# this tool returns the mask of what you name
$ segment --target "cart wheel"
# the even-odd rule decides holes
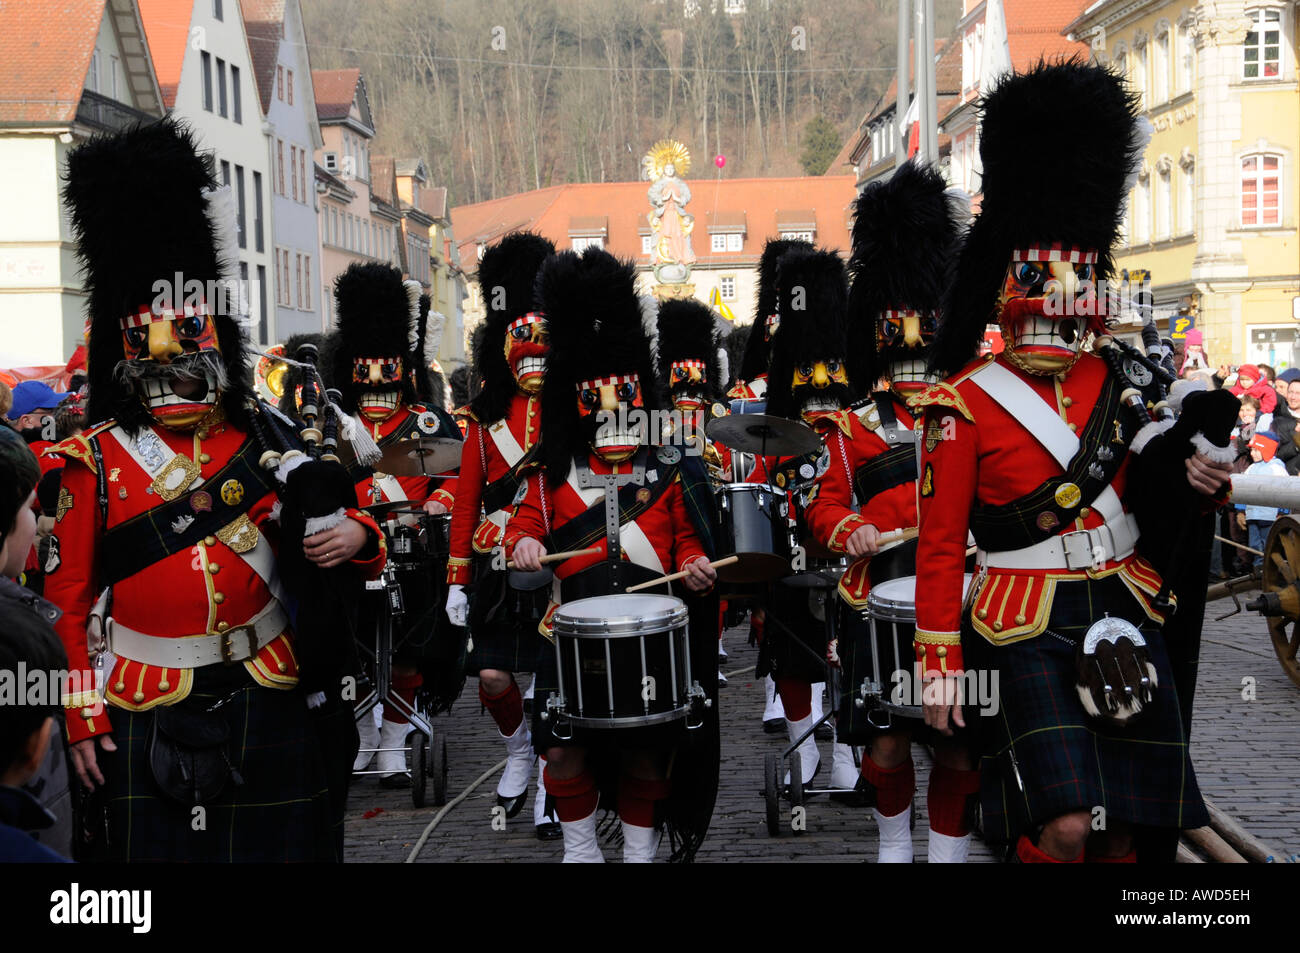
[[[804,799],[801,760],[800,754],[796,751],[789,756],[789,769],[790,773],[789,796],[792,807],[798,807],[803,805]]]
[[[408,738],[408,750],[410,761],[410,768],[411,788],[413,805],[417,808],[425,806],[427,786],[427,738],[421,731],[412,731]]]
[[[440,730],[434,727],[432,736],[429,742],[429,754],[428,773],[432,780],[433,788],[433,805],[440,807],[446,805],[447,797],[448,767],[447,762],[445,734]]]
[[[765,782],[764,794],[765,800],[767,829],[770,836],[778,836],[780,831],[779,760],[777,754],[768,754],[765,758],[764,772]]]

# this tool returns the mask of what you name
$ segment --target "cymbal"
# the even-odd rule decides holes
[[[710,419],[705,428],[708,437],[734,450],[755,454],[783,456],[794,456],[818,450],[821,446],[821,440],[817,433],[801,422],[763,414],[734,414]]]
[[[431,476],[459,467],[463,442],[452,438],[440,438],[422,437],[397,442],[385,449],[381,458],[373,467],[376,471],[396,476]]]

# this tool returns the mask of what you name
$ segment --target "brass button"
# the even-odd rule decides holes
[[[201,441],[208,439],[209,431],[205,428],[196,430],[196,435],[197,439]]]
[[[936,648],[936,656],[939,658],[946,658],[948,652],[947,647],[941,645]]]
[[[914,648],[916,648],[916,656],[917,660],[924,660],[926,652],[923,646],[918,645]]]
[[[211,462],[211,458],[209,454],[205,453],[201,453],[199,456],[199,464],[207,464]]]
[[[204,540],[204,544],[208,546],[212,546],[216,544],[216,538],[213,536],[207,536]]]
[[[125,685],[123,681],[119,681],[114,684],[113,689],[116,692],[120,692],[124,691]]]
[[[208,572],[215,575],[219,572],[221,568],[219,563],[212,562],[208,564]]]
[[[992,626],[993,630],[1000,632],[1003,628],[1003,623],[1000,621],[995,621]]]
[[[280,662],[277,666],[278,670],[281,674],[286,673],[288,667],[286,663]]]
[[[132,696],[134,703],[139,703],[143,702],[145,698],[145,694],[141,691],[136,691]]]
[[[1023,614],[1017,614],[1015,617],[1015,621],[1017,625],[1024,625],[1026,622],[1026,616]]]
[[[1082,507],[1078,515],[1078,519],[1083,519],[1087,518],[1090,514],[1091,510],[1087,507]]]
[[[1068,429],[1072,432],[1076,432],[1078,428],[1076,423],[1072,422],[1068,424]]]
[[[412,431],[409,436],[409,439],[418,439],[419,435],[418,432]]]
[[[170,683],[165,679],[158,682],[158,690],[162,692],[167,692],[170,688]]]
[[[221,604],[224,600],[224,594],[220,592],[214,592],[213,597],[213,602],[217,604]]]
[[[229,623],[222,621],[216,624],[216,628],[217,632],[222,633],[228,630],[229,626]]]
[[[979,609],[976,614],[979,619],[982,620],[986,619],[988,614],[987,609]]]
[[[531,434],[535,432],[536,431],[536,427],[532,425],[528,425],[527,432]]]
[[[1072,406],[1073,402],[1072,397],[1064,396],[1061,401],[1062,407],[1068,408]]]

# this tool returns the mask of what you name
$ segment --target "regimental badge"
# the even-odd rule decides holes
[[[645,504],[649,502],[651,498],[651,492],[647,487],[643,487],[638,489],[635,496],[638,503]]]
[[[56,522],[61,522],[66,513],[71,510],[74,504],[74,498],[72,493],[65,487],[60,489],[56,506]]]
[[[719,402],[712,403],[711,413],[714,418],[726,416],[727,414],[727,407],[723,404]]]
[[[1112,451],[1105,445],[1098,449],[1096,455],[1097,459],[1104,462],[1108,462],[1113,459],[1114,455]]]
[[[1094,462],[1089,464],[1088,471],[1089,475],[1094,479],[1099,480],[1104,479],[1105,473],[1102,467],[1099,463]]]
[[[221,498],[228,506],[237,506],[242,499],[244,494],[244,487],[238,480],[230,479],[223,483],[220,489]]]
[[[178,535],[182,534],[193,524],[195,517],[189,514],[183,514],[172,521],[171,526],[172,531]]]
[[[1139,388],[1145,387],[1153,381],[1153,375],[1150,369],[1132,356],[1123,358],[1122,367],[1129,380]]]
[[[169,502],[178,498],[200,475],[200,467],[196,462],[182,454],[177,454],[159,470],[150,485],[153,492],[163,500]]]
[[[516,507],[525,500],[527,496],[527,481],[520,483],[513,499],[513,503]]]
[[[1116,419],[1113,422],[1113,435],[1110,443],[1119,445],[1123,445],[1124,441],[1122,435],[1120,420]]]
[[[1057,515],[1050,511],[1043,511],[1036,517],[1036,525],[1042,530],[1047,531],[1052,529],[1059,525],[1059,519]]]
[[[1055,492],[1054,498],[1058,506],[1068,509],[1073,508],[1078,506],[1081,500],[1081,490],[1076,484],[1069,482],[1065,482],[1060,485]]]
[[[166,461],[166,448],[159,437],[153,431],[145,429],[140,431],[134,439],[136,449],[150,470],[163,468]]]
[[[257,546],[259,539],[258,530],[245,514],[241,514],[234,521],[217,531],[216,535],[220,541],[237,554],[247,553]]]
[[[799,467],[799,474],[802,479],[808,480],[813,478],[816,472],[813,464],[805,463]]]
[[[926,498],[932,497],[934,492],[933,481],[933,471],[932,464],[927,462],[925,466],[921,482],[919,493],[921,497]]]
[[[779,472],[775,475],[774,482],[780,488],[784,488],[787,482],[785,472]]]
[[[52,574],[61,566],[60,545],[58,536],[51,534],[45,538],[48,547],[43,566],[46,575]]]
[[[420,431],[428,435],[432,435],[438,432],[440,425],[437,415],[432,411],[424,411],[417,416],[417,425]]]
[[[121,467],[113,467],[110,472],[108,478],[108,482],[118,482],[120,477]]]
[[[212,510],[213,502],[211,494],[204,490],[199,489],[190,495],[190,506],[193,512],[197,513],[202,512],[209,512]]]
[[[941,420],[932,414],[926,422],[924,442],[926,453],[933,453],[938,444],[943,438],[944,428]]]
[[[658,449],[657,453],[657,457],[660,462],[669,466],[676,464],[681,460],[682,454],[681,450],[677,447],[673,446],[663,446]]]
[[[817,461],[816,468],[816,477],[819,478],[826,473],[830,465],[830,458],[829,449],[824,447]]]

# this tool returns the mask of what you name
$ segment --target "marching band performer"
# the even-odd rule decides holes
[[[530,232],[510,233],[483,254],[478,273],[487,312],[483,332],[475,337],[474,368],[484,382],[475,399],[455,412],[468,421],[458,488],[458,504],[452,514],[450,555],[447,568],[447,613],[456,625],[469,625],[473,648],[468,667],[479,676],[479,696],[505,742],[508,760],[497,787],[497,801],[512,818],[523,808],[536,757],[514,673],[533,671],[544,643],[536,627],[547,605],[547,589],[520,590],[510,586],[505,569],[492,569],[492,554],[500,545],[505,522],[522,479],[520,467],[541,437],[541,391],[548,350],[545,320],[533,304],[533,287],[538,270],[555,249],[549,241]],[[546,819],[544,781],[540,772],[533,816],[540,837],[558,837],[558,824]]]
[[[658,310],[656,349],[660,385],[669,396],[673,409],[680,414],[687,440],[698,443],[711,472],[717,479],[728,480],[731,466],[731,450],[704,437],[704,424],[709,417],[723,415],[726,411],[717,401],[727,377],[725,349],[716,330],[712,311],[696,299],[670,299],[661,303]]]
[[[887,385],[865,401],[827,417],[835,425],[825,429],[828,460],[810,497],[805,516],[814,537],[834,553],[847,554],[854,560],[839,581],[838,595],[854,622],[842,629],[837,651],[844,671],[849,673],[856,644],[847,635],[861,618],[872,583],[915,572],[915,545],[909,542],[878,555],[880,533],[917,526],[917,447],[908,400],[926,387],[927,352],[937,327],[946,271],[958,247],[959,221],[969,213],[964,193],[949,194],[942,176],[930,166],[907,162],[887,181],[872,182],[857,198],[854,221],[847,361],[850,383],[868,391],[879,381]],[[870,792],[880,833],[878,862],[912,862],[911,807],[916,784],[910,746],[924,724],[889,713],[868,718],[853,704],[856,686],[847,685],[837,725],[837,737],[870,746],[861,763],[862,786]],[[964,746],[936,736],[928,796],[930,862],[965,862],[969,844],[968,797],[978,792],[979,777]],[[885,686],[896,684],[888,670],[874,674]],[[910,659],[882,659],[882,664],[907,664],[910,677]]]
[[[544,554],[598,547],[599,553],[573,557],[556,565],[557,596],[541,626],[546,635],[558,604],[583,597],[621,593],[627,586],[677,570],[687,572],[682,584],[691,595],[709,592],[717,575],[709,563],[714,500],[701,464],[677,446],[647,447],[646,419],[633,412],[661,410],[651,351],[636,292],[634,267],[591,247],[581,255],[563,251],[546,261],[538,278],[538,304],[545,314],[552,346],[542,393],[543,415],[539,465],[520,492],[505,531],[505,550],[520,570],[538,571]],[[534,745],[547,756],[546,784],[563,830],[566,862],[602,862],[595,823],[600,787],[615,788],[626,862],[651,862],[657,852],[660,827],[668,827],[681,857],[691,857],[706,832],[718,781],[716,704],[705,724],[687,739],[680,724],[606,732],[588,731],[567,744],[558,743],[540,712],[533,725]],[[695,672],[716,671],[716,633],[691,633]],[[537,680],[538,708],[558,685],[555,654],[549,645],[543,650]],[[699,677],[707,692],[716,693],[716,678]]]
[[[843,262],[836,253],[801,245],[783,254],[776,266],[774,313],[765,411],[770,415],[804,422],[824,436],[834,424],[830,416],[849,405],[852,396],[846,368],[847,281]],[[812,729],[822,716],[815,706],[825,674],[826,631],[821,622],[811,615],[807,591],[778,582],[770,588],[757,672],[772,675],[782,702],[790,742],[803,738],[797,750],[805,785],[820,769],[820,755]],[[801,505],[800,495],[813,485],[820,451],[793,457],[759,457],[750,481],[771,484],[790,495],[792,512]]]
[[[340,407],[355,418],[354,439],[360,447],[368,438],[382,451],[402,441],[428,437],[460,439],[460,429],[444,409],[419,403],[416,394],[430,390],[418,334],[419,283],[403,281],[399,270],[384,263],[353,263],[335,280],[336,326],[331,354],[330,380],[340,394]],[[356,482],[357,496],[365,506],[408,500],[432,516],[449,512],[454,502],[455,478],[446,473],[436,477],[387,474],[355,460],[348,467]],[[364,770],[375,756],[369,749],[377,749],[381,782],[391,787],[404,785],[405,755],[400,749],[409,731],[409,718],[394,705],[385,704],[380,729],[375,728],[372,712],[363,713],[358,723],[362,747],[353,770]],[[416,692],[425,682],[409,652],[393,663],[392,690],[413,708]],[[370,635],[378,600],[368,599],[360,633]]]
[[[755,310],[740,367],[738,381],[726,395],[731,398],[745,400],[763,400],[766,396],[771,343],[778,323],[776,296],[776,275],[777,263],[783,254],[796,248],[812,248],[809,243],[795,239],[767,239],[759,260]]]
[[[988,91],[983,104],[983,203],[963,248],[932,353],[932,366],[952,376],[918,396],[912,405],[924,409],[918,563],[925,575],[927,598],[918,601],[915,652],[925,679],[925,722],[943,733],[968,724],[980,740],[984,835],[1009,845],[1020,862],[1131,862],[1134,827],[1191,828],[1208,822],[1192,766],[1161,626],[1174,607],[1165,599],[1160,575],[1139,552],[1138,521],[1129,507],[1141,428],[1151,426],[1139,389],[1151,373],[1137,360],[1120,361],[1103,341],[1085,353],[1084,341],[1104,330],[1105,297],[1098,286],[1113,275],[1112,253],[1132,172],[1146,145],[1133,98],[1106,68],[1070,61],[1039,66]],[[1208,506],[1227,479],[1227,466],[1204,438],[1177,468]],[[1068,103],[1071,135],[1027,149],[1024,132]],[[965,674],[993,680],[998,709],[962,707],[959,684],[972,704],[971,680]],[[988,321],[999,323],[1006,346],[1001,354],[971,361]],[[968,530],[979,546],[977,578],[963,603],[963,576]],[[1104,811],[1105,829],[1092,830]]]
[[[54,527],[62,560],[48,576],[46,594],[65,610],[56,626],[75,676],[63,700],[73,764],[83,786],[104,789],[109,851],[119,860],[341,860],[341,813],[331,809],[320,726],[310,709],[325,693],[306,694],[300,684],[299,660],[317,632],[294,633],[289,616],[293,600],[282,583],[291,566],[277,561],[276,479],[264,465],[269,432],[296,443],[293,426],[255,398],[249,382],[236,260],[235,213],[229,188],[216,189],[211,168],[184,127],[168,119],[89,142],[70,152],[65,193],[88,290],[91,428],[50,449],[67,460]],[[350,507],[326,530],[296,543],[295,552],[323,569],[348,566],[373,577],[384,565],[383,542],[373,521]],[[137,236],[159,236],[152,246],[123,239],[124,226]],[[97,664],[105,675],[102,704],[94,681]]]

